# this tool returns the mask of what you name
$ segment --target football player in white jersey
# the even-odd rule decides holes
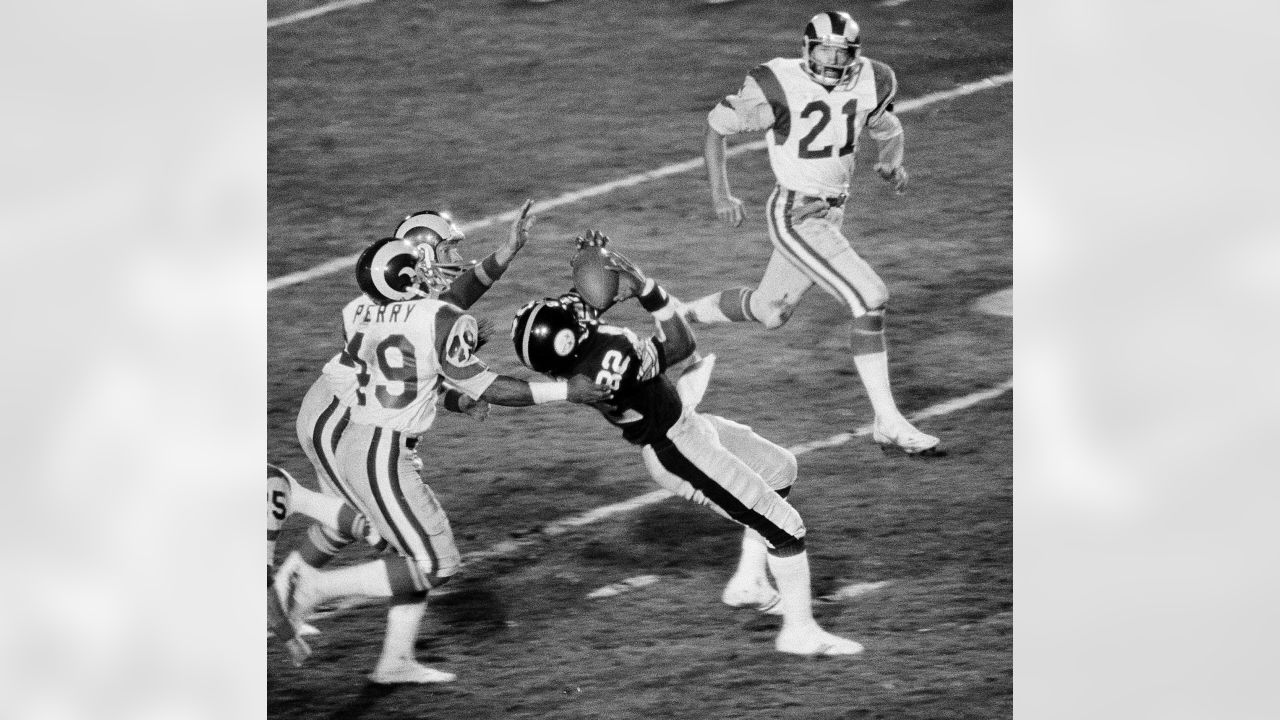
[[[500,277],[528,240],[528,232],[537,219],[530,213],[532,201],[527,201],[512,224],[507,239],[492,253],[479,262],[465,262],[457,249],[466,237],[447,214],[431,210],[412,213],[399,222],[393,233],[395,237],[427,245],[423,251],[434,255],[426,282],[431,293],[463,310],[469,309]],[[342,434],[350,421],[358,381],[356,368],[336,362],[342,356],[338,353],[305,394],[296,421],[297,436],[304,453],[312,463],[323,490],[351,502],[334,478],[335,451]],[[338,529],[318,524],[312,527],[298,549],[306,563],[314,567],[322,567],[355,538]],[[448,410],[470,414],[482,420],[487,412],[487,403],[475,401],[454,389],[446,389],[443,404]]]
[[[296,664],[300,664],[310,653],[310,648],[301,636],[315,630],[309,626],[297,629],[290,624],[274,590],[274,565],[276,544],[285,521],[291,515],[302,514],[328,527],[335,528],[354,537],[361,537],[378,549],[385,548],[386,544],[363,516],[339,498],[306,488],[281,467],[268,463],[266,476],[268,505],[267,534],[268,623],[271,631],[285,642],[286,648]]]
[[[884,330],[888,291],[882,279],[853,249],[841,229],[849,179],[853,171],[859,134],[865,129],[878,144],[877,172],[901,193],[909,180],[903,165],[904,141],[902,125],[892,111],[897,79],[888,64],[862,56],[859,25],[845,12],[825,12],[815,15],[805,28],[802,58],[776,58],[752,69],[738,93],[725,97],[709,114],[704,152],[716,216],[737,227],[745,216],[742,202],[730,193],[725,158],[725,136],[743,132],[766,130],[768,154],[778,184],[767,202],[768,227],[774,250],[757,288],[732,288],[697,299],[687,305],[688,320],[705,323],[754,321],[774,330],[785,323],[806,291],[816,284],[843,302],[852,313],[851,346],[854,362],[874,409],[873,440],[883,447],[915,455],[943,455],[939,439],[918,430],[901,414],[891,393]]]
[[[342,431],[322,436],[317,448],[332,459],[325,469],[344,497],[364,514],[397,555],[337,570],[317,571],[295,551],[285,560],[275,578],[276,589],[295,629],[319,603],[351,595],[389,598],[388,623],[381,655],[370,677],[374,684],[448,682],[457,676],[418,664],[413,648],[429,589],[443,584],[459,568],[460,558],[447,517],[422,476],[424,466],[416,452],[420,436],[432,426],[439,401],[449,389],[455,392],[455,409],[465,402],[520,406],[559,401],[590,403],[611,397],[611,391],[582,377],[565,382],[529,382],[491,372],[475,353],[488,337],[475,318],[438,296],[451,285],[438,272],[451,263],[438,242],[395,237],[382,239],[369,246],[357,260],[356,277],[363,294],[349,302],[342,311],[345,349],[324,367],[343,409]]]

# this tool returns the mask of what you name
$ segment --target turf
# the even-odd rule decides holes
[[[817,594],[855,582],[887,582],[865,596],[819,605],[820,621],[868,645],[854,660],[802,660],[771,652],[776,619],[726,608],[717,599],[736,556],[739,531],[704,509],[671,500],[551,538],[534,532],[548,521],[653,490],[636,453],[591,411],[574,408],[495,409],[486,423],[446,415],[427,436],[432,477],[464,554],[516,537],[530,541],[512,556],[467,566],[433,605],[419,641],[420,657],[461,677],[446,687],[378,689],[362,680],[377,654],[384,618],[375,606],[317,621],[316,655],[304,669],[292,668],[278,646],[269,645],[268,710],[272,717],[755,718],[994,718],[1012,715],[1012,394],[922,423],[953,448],[949,457],[929,461],[883,456],[867,439],[804,454],[794,501],[809,526]],[[817,3],[565,2],[551,4],[378,2],[269,30],[269,278],[357,251],[412,210],[445,206],[465,221],[700,154],[705,112],[757,62],[798,50],[798,31]],[[897,402],[908,412],[1000,383],[1012,377],[1011,321],[971,311],[974,300],[1012,284],[1012,85],[904,114],[912,187],[898,198],[871,171],[866,142],[844,228],[891,289],[889,341]],[[518,305],[567,286],[569,237],[599,227],[677,295],[688,299],[724,287],[754,284],[770,253],[761,208],[773,180],[762,152],[732,159],[730,178],[752,216],[738,229],[715,222],[701,171],[685,173],[541,214],[528,248],[474,311],[504,329]],[[827,437],[870,421],[870,409],[847,354],[847,312],[814,288],[783,330],[700,325],[700,348],[720,358],[703,410],[745,422],[784,446]],[[911,3],[851,9],[863,26],[865,52],[894,66],[903,99],[1012,69],[1010,2]],[[315,486],[292,432],[302,394],[339,343],[338,309],[357,292],[348,270],[269,294],[268,440],[271,458]],[[647,573],[659,582],[605,600],[586,599],[597,587]],[[524,376],[502,334],[481,352],[498,370]],[[506,231],[497,227],[474,233],[467,243],[478,257]],[[641,332],[649,326],[637,308],[619,308],[617,317]],[[273,18],[319,3],[271,1]],[[283,546],[302,525],[291,519]]]

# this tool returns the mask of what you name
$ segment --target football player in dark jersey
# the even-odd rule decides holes
[[[640,446],[645,465],[656,482],[680,497],[706,506],[748,528],[747,544],[767,553],[767,564],[779,584],[775,603],[784,623],[774,645],[778,651],[804,655],[850,655],[862,652],[862,644],[824,631],[813,618],[809,568],[803,519],[785,498],[797,474],[794,455],[757,435],[747,427],[695,409],[709,373],[708,358],[673,383],[664,371],[693,355],[696,343],[689,324],[676,309],[680,304],[622,254],[609,250],[606,269],[619,275],[617,295],[605,306],[588,304],[579,292],[532,302],[517,311],[511,334],[519,360],[531,369],[561,379],[580,375],[613,389],[611,398],[594,404],[607,420],[620,429],[627,442]],[[633,297],[656,319],[657,333],[643,341],[628,329],[601,323],[597,317],[610,304]],[[608,238],[591,233],[601,246]]]

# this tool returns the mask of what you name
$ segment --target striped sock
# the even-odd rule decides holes
[[[854,356],[885,352],[886,348],[884,326],[884,311],[873,311],[854,318],[851,333],[851,348]]]
[[[343,531],[334,529],[319,523],[311,524],[306,535],[299,545],[297,550],[308,565],[317,568],[324,567],[341,549],[354,542],[355,537]]]
[[[750,298],[753,291],[745,286],[712,294],[686,304],[690,312],[689,321],[708,324],[732,322],[758,321],[750,312]]]

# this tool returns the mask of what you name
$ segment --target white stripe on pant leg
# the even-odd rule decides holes
[[[778,248],[811,279],[821,286],[832,296],[843,300],[855,315],[865,314],[866,310],[851,283],[840,275],[829,271],[814,259],[816,256],[791,238],[785,226],[786,206],[785,192],[779,187],[777,203],[771,203],[769,210],[770,230],[776,239]]]
[[[794,266],[812,281],[821,286],[824,290],[835,297],[839,297],[839,293],[835,289],[825,278],[812,272],[803,259],[797,256],[781,241],[785,230],[779,231],[777,220],[778,216],[785,211],[781,208],[785,206],[785,191],[778,185],[767,203],[767,223],[770,235],[774,242],[774,247]]]
[[[776,233],[784,250],[799,261],[800,269],[833,296],[844,301],[854,315],[864,315],[868,309],[861,300],[858,291],[850,279],[823,265],[824,258],[792,236],[786,227],[786,200],[781,197],[777,207],[776,220],[777,224]],[[795,229],[795,235],[800,236],[800,229]]]

